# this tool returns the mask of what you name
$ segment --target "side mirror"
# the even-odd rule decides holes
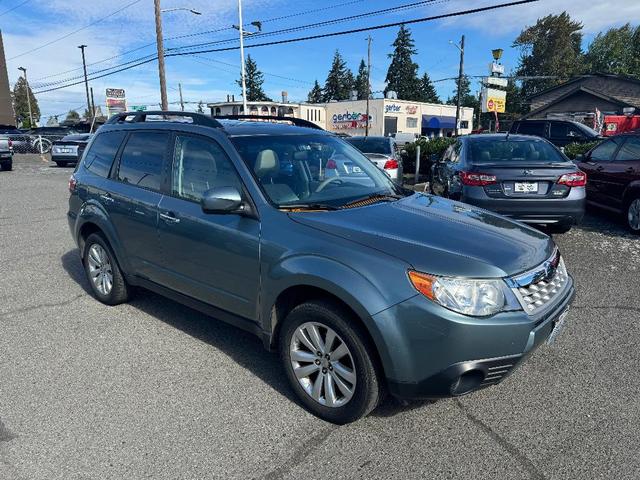
[[[241,213],[244,207],[240,192],[234,187],[216,187],[205,192],[202,198],[201,203],[202,210],[206,213],[219,213],[217,214]]]
[[[585,155],[583,154],[577,154],[574,159],[574,161],[579,162],[584,162],[585,158]]]

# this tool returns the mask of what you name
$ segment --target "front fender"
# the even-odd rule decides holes
[[[629,184],[625,190],[623,197],[624,201],[624,206],[626,206],[627,202],[630,202],[632,198],[640,197],[640,180],[634,180]]]
[[[81,255],[83,255],[84,245],[80,234],[84,225],[91,224],[99,228],[109,243],[115,255],[122,270],[126,273],[131,271],[129,262],[124,250],[122,242],[111,221],[108,213],[100,203],[91,200],[82,205],[77,217],[74,230],[74,238],[79,246]]]

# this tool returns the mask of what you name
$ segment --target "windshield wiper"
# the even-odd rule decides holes
[[[278,207],[281,210],[322,210],[329,211],[336,210],[339,208],[334,206],[326,204],[320,203],[307,203],[303,204],[292,204],[282,205]]]
[[[401,195],[387,194],[372,194],[367,196],[350,202],[342,206],[341,208],[347,208],[364,202],[367,204],[372,204],[374,203],[388,201],[388,202],[398,200],[405,197]]]

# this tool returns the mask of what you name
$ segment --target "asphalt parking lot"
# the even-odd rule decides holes
[[[38,156],[16,155],[13,172],[0,172],[0,479],[108,479],[309,478],[620,479],[638,478],[640,467],[640,347],[640,242],[606,214],[590,212],[582,226],[556,238],[579,290],[566,327],[553,347],[542,346],[515,374],[497,386],[463,398],[401,405],[391,400],[360,422],[340,427],[318,420],[295,403],[275,355],[266,352],[257,338],[152,293],[140,292],[130,304],[108,308],[90,297],[80,260],[66,223],[68,169],[57,168]]]

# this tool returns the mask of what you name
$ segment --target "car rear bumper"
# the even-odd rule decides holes
[[[374,316],[374,322],[385,332],[381,339],[385,348],[379,349],[390,393],[397,397],[405,399],[436,398],[463,395],[501,382],[539,346],[548,339],[554,328],[556,320],[566,311],[573,299],[575,291],[571,281],[562,299],[549,311],[538,317],[529,316],[523,311],[507,312],[485,319],[468,317],[451,312],[419,295]]]
[[[79,157],[75,154],[64,155],[57,154],[59,155],[52,155],[51,158],[53,162],[62,162],[73,163],[77,163]]]
[[[576,224],[582,220],[585,210],[586,196],[584,188],[572,188],[568,196],[563,198],[526,199],[520,198],[494,198],[487,196],[482,187],[465,187],[461,198],[462,202],[477,206],[523,222],[535,224],[560,223],[559,222]]]

